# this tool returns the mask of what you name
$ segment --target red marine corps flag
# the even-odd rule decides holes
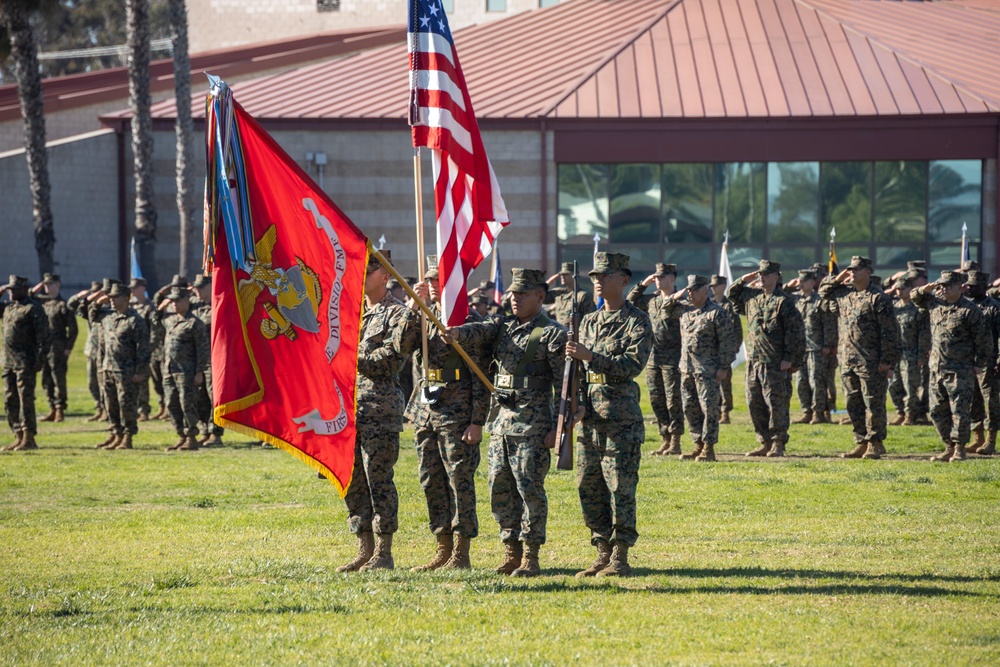
[[[212,366],[215,421],[222,426],[261,439],[288,452],[316,468],[344,494],[350,483],[355,439],[355,388],[358,344],[368,240],[260,126],[234,100],[226,84],[214,78],[207,111],[206,247],[205,268],[213,272]]]

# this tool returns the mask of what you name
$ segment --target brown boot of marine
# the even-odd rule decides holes
[[[628,562],[628,554],[629,546],[615,541],[613,548],[609,564],[595,575],[598,577],[607,577],[611,576],[626,577],[631,575],[632,570]]]
[[[898,426],[904,424],[906,420],[906,415],[903,413],[898,413],[895,419],[889,423],[889,425]]]
[[[698,462],[716,462],[716,457],[714,451],[714,445],[710,444],[705,444],[702,448],[700,454],[694,459]]]
[[[14,449],[14,451],[22,451],[39,449],[35,439],[34,434],[26,431],[24,431],[20,442]]]
[[[16,449],[20,444],[22,440],[23,436],[22,432],[18,430],[13,432],[14,438],[13,442],[3,447],[0,451],[12,451]]]
[[[941,454],[931,457],[929,461],[936,462],[949,462],[951,458],[954,453],[954,444],[948,441],[945,445],[945,450]]]
[[[374,552],[370,560],[360,567],[358,571],[368,571],[378,569],[385,569],[390,570],[394,569],[394,562],[391,549],[392,549],[393,534],[389,533],[381,533],[376,535],[375,547]]]
[[[695,442],[695,449],[688,453],[679,455],[680,460],[696,460],[698,456],[700,456],[705,446],[703,442]]]
[[[610,542],[599,538],[594,542],[597,549],[597,555],[595,561],[586,569],[575,574],[576,578],[583,578],[595,576],[609,564],[611,556],[612,550]]]
[[[860,459],[864,456],[868,449],[868,443],[865,441],[859,441],[853,449],[848,452],[839,454],[839,457],[843,459]]]
[[[678,434],[673,434],[670,436],[669,443],[670,447],[665,454],[668,455],[678,455],[682,453],[681,440],[681,436]]]
[[[471,538],[461,535],[457,535],[454,550],[451,556],[441,569],[446,570],[460,569],[463,570],[471,569],[470,552]]]
[[[105,416],[104,410],[102,408],[98,408],[94,414],[90,417],[86,419],[86,422],[95,422],[102,421]]]
[[[731,424],[730,414],[728,410],[721,411],[719,423],[722,424]]]
[[[184,441],[181,445],[177,447],[177,451],[194,451],[199,450],[200,446],[197,440],[194,436],[187,436]]]
[[[806,424],[810,423],[813,417],[813,412],[810,410],[804,410],[802,416],[791,423],[796,424]]]
[[[38,420],[44,422],[51,422],[55,421],[56,411],[53,407],[48,414]]]
[[[872,460],[880,460],[882,456],[886,454],[886,451],[882,443],[883,442],[873,440],[868,443],[868,446],[865,452],[862,456],[863,459]]]
[[[541,574],[538,558],[540,544],[526,544],[520,566],[512,572],[512,576],[517,577],[535,577]]]
[[[986,444],[978,449],[975,453],[982,456],[987,456],[995,454],[996,450],[996,442],[997,432],[994,430],[990,430],[987,434]]]
[[[662,456],[667,454],[671,447],[672,436],[668,435],[661,435],[661,445],[658,450],[654,450],[651,454],[654,456]]]
[[[374,536],[372,532],[363,532],[358,534],[358,552],[355,558],[347,564],[335,568],[337,572],[352,572],[357,570],[372,558],[374,551]]]
[[[965,461],[966,457],[965,446],[960,443],[955,443],[954,446],[952,455],[949,459],[949,462]]]
[[[166,411],[165,404],[160,404],[158,411],[154,414],[150,416],[150,420],[158,420],[162,419],[165,415]]]
[[[179,440],[175,444],[171,446],[166,448],[166,451],[177,451],[180,447],[184,445],[187,440],[187,436],[180,436]]]
[[[131,433],[124,433],[120,439],[112,449],[118,450],[131,449],[133,448],[132,441],[133,437]]]
[[[763,443],[755,449],[745,454],[746,457],[762,457],[767,455],[771,448],[771,442],[766,442],[768,443]]]
[[[985,446],[986,442],[984,429],[981,427],[971,431],[974,437],[973,442],[965,447],[969,453],[976,453],[979,448]]]
[[[812,425],[817,424],[822,424],[829,423],[828,413],[824,411],[814,412],[812,419],[809,423]]]
[[[517,541],[504,541],[504,562],[494,570],[498,574],[511,575],[520,565],[523,555],[523,546],[521,542]]]
[[[97,449],[106,449],[116,444],[118,438],[118,434],[114,433],[110,433],[106,440],[103,441],[96,446]]]
[[[412,567],[411,572],[433,571],[440,568],[446,564],[452,555],[454,544],[454,537],[451,533],[436,535],[437,541],[437,547],[436,552],[432,560],[423,565]]]
[[[765,456],[770,458],[785,457],[785,444],[778,441],[773,441],[772,446]]]
[[[56,408],[55,412],[54,421],[58,423],[59,422],[63,422],[65,419],[65,412],[63,408]]]

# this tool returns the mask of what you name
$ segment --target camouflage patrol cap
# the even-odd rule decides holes
[[[818,275],[824,275],[828,273],[828,266],[823,263],[817,262],[813,264],[808,268]]]
[[[29,287],[29,281],[27,277],[22,276],[18,276],[14,274],[9,274],[9,281],[7,285],[10,289],[27,288]]]
[[[989,285],[990,281],[990,274],[982,271],[969,271],[966,284],[971,285]]]
[[[766,275],[780,272],[781,267],[780,263],[765,259],[761,259],[759,263],[758,273],[761,275]]]
[[[907,270],[922,269],[926,271],[926,260],[914,260],[907,262]]]
[[[206,286],[211,285],[212,281],[211,275],[197,274],[192,284],[193,287],[198,288]]]
[[[909,273],[896,279],[893,286],[897,289],[903,289],[912,287],[912,278],[909,277]]]
[[[436,279],[439,277],[438,260],[437,255],[428,255],[426,258],[425,270],[423,276],[423,280],[432,279]]]
[[[800,282],[808,280],[816,280],[817,276],[816,272],[812,269],[804,269],[798,271],[798,277]]]
[[[594,266],[592,270],[588,272],[589,276],[608,274],[618,271],[620,271],[631,277],[631,271],[629,267],[629,255],[620,253],[597,252],[594,256]]]
[[[187,287],[174,285],[170,289],[165,298],[169,300],[174,301],[190,298],[190,291]]]
[[[706,277],[701,275],[689,274],[687,277],[688,282],[687,289],[697,289],[708,285],[710,281]]]
[[[709,282],[709,286],[727,285],[728,283],[727,279],[719,275],[712,275]]]
[[[101,289],[102,287],[102,282],[100,281],[92,281],[91,284],[90,291],[97,291]]]
[[[869,258],[861,256],[853,256],[850,263],[847,268],[848,270],[859,269],[867,269],[871,270],[873,267],[872,262]]]
[[[574,272],[574,262],[563,262],[561,265],[560,274],[568,274],[572,275]]]
[[[944,270],[938,280],[934,281],[934,284],[939,285],[958,285],[963,283],[964,281],[962,274],[958,271]]]
[[[111,278],[105,278],[102,283],[101,290],[106,293],[109,293],[112,288],[115,284],[120,284],[119,280]]]
[[[973,260],[969,260],[962,263],[961,268],[961,272],[979,271],[981,267],[978,262]]]
[[[44,274],[42,282],[44,284],[53,284],[59,282],[61,282],[61,278],[59,274],[51,273],[48,272]]]
[[[882,277],[874,274],[870,276],[870,284],[880,288],[884,285],[883,284]]]
[[[675,264],[661,263],[657,263],[655,266],[655,271],[653,275],[657,277],[663,277],[667,275],[677,275],[677,268]]]
[[[169,284],[172,287],[182,287],[186,288],[190,285],[189,281],[186,276],[178,274],[174,274]]]
[[[369,254],[366,269],[366,275],[373,272],[382,266],[374,253]],[[392,266],[391,255],[391,251],[387,249],[382,249],[378,251]]]
[[[147,282],[144,278],[138,277],[140,278],[132,278],[129,283],[128,287],[131,289],[134,289],[138,287],[147,287]]]
[[[541,287],[547,290],[546,278],[543,271],[534,269],[516,268],[511,268],[512,280],[507,291],[517,293],[525,292],[536,287]]]
[[[492,302],[491,298],[484,291],[480,291],[470,297],[470,304],[488,304]]]
[[[494,288],[494,283],[488,280],[484,280],[480,282],[479,287],[480,290],[488,290]]]
[[[108,296],[113,298],[118,297],[126,296],[131,298],[131,292],[125,285],[120,282],[115,282],[111,287],[108,292]]]

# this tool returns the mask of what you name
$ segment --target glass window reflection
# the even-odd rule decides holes
[[[663,241],[670,243],[706,243],[712,241],[712,164],[663,164],[662,169],[662,209]]]
[[[730,243],[763,243],[766,214],[766,163],[735,162],[719,164],[715,166],[714,241],[722,241],[727,230],[730,235]]]
[[[815,246],[808,247],[776,247],[771,249],[769,259],[778,262],[782,265],[782,272],[785,276],[785,280],[790,280],[797,275],[797,270],[807,268],[817,261],[817,251]]]
[[[640,164],[620,164],[610,166],[610,219],[609,236],[611,243],[643,243],[656,242],[660,237],[660,165]]]
[[[558,172],[559,187],[557,224],[559,240],[570,242],[588,242],[596,232],[606,239],[608,231],[608,166],[601,164],[560,164]]]
[[[979,242],[982,213],[982,162],[978,160],[931,161],[929,170],[928,223],[928,240],[947,242],[960,240],[962,235],[962,226],[965,222],[968,227],[968,239]]]
[[[917,161],[875,162],[875,212],[874,219],[876,240],[880,242],[923,242],[925,238],[927,179],[927,162]]]
[[[820,179],[821,197],[821,228],[820,241],[828,241],[831,229],[835,229],[837,242],[870,242],[872,238],[872,180],[873,166],[871,162],[826,162],[821,165]]]
[[[814,162],[788,163],[769,163],[767,192],[768,204],[768,242],[816,242],[819,212],[819,164]]]

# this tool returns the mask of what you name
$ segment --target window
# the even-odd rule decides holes
[[[801,163],[769,163],[768,168],[767,198],[768,202],[768,241],[773,242],[816,242],[819,212],[819,164],[812,162]]]
[[[953,243],[961,240],[963,223],[968,226],[968,237],[970,241],[978,241],[982,216],[982,162],[977,160],[931,161],[929,170],[928,219],[928,240]]]
[[[611,243],[655,243],[659,242],[660,224],[660,165],[640,164],[611,165],[610,180],[610,203],[609,238]]]
[[[714,237],[716,241],[722,241],[727,230],[731,243],[764,242],[766,210],[765,205],[766,167],[765,163],[739,163],[716,164],[715,171]]]
[[[507,5],[506,0],[487,0],[486,5],[486,10],[489,12],[503,12],[507,10]]]
[[[317,0],[316,4],[318,12],[339,12],[341,3],[340,0]]]
[[[450,15],[454,13],[454,0],[442,0],[442,6],[446,14]]]
[[[709,243],[712,239],[712,164],[664,164],[662,168],[661,190],[662,194],[662,219],[663,241],[670,243]]]
[[[608,235],[608,166],[591,164],[561,164],[558,170],[559,189],[558,200],[558,231],[559,239],[572,243],[590,244],[595,233],[606,239]],[[571,257],[563,261],[572,261]]]
[[[821,164],[820,178],[821,200],[821,221],[820,242],[828,241],[831,230],[836,230],[836,242],[870,242],[872,238],[872,174],[873,166],[871,162],[829,162]]]
[[[551,6],[558,4],[559,0],[539,0],[539,8],[543,8]]]
[[[909,161],[875,162],[875,213],[874,217],[875,239],[881,242],[923,242],[925,238],[927,179],[927,162]]]

